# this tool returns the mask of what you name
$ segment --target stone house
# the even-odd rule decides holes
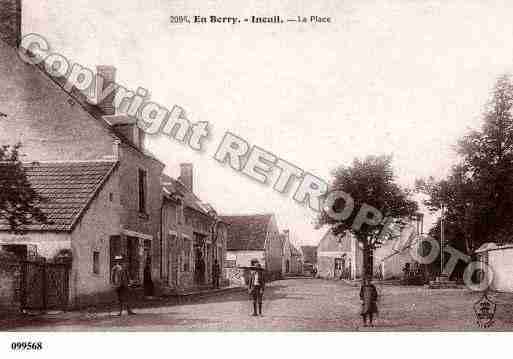
[[[384,242],[379,248],[375,249],[373,256],[374,258],[374,270],[375,276],[384,279],[402,279],[404,275],[404,270],[405,266],[409,266],[412,270],[417,264],[411,254],[410,247],[406,248],[399,248],[397,244],[401,240],[399,239]]]
[[[105,295],[110,296],[111,288],[109,280],[110,262],[108,247],[110,238],[119,234],[119,203],[113,198],[116,191],[115,175],[118,166],[117,162],[108,161],[86,162],[43,162],[25,165],[26,175],[33,188],[47,199],[41,206],[50,223],[42,224],[35,223],[25,227],[25,231],[21,236],[7,232],[8,228],[4,222],[0,223],[0,245],[2,250],[15,254],[18,260],[27,260],[41,257],[50,261],[63,251],[72,251],[72,263],[69,290],[69,295],[72,305],[91,300],[90,296],[94,296],[95,300]]]
[[[291,245],[291,264],[290,269],[292,274],[302,274],[303,270],[303,261],[301,252],[293,245]]]
[[[479,261],[487,265],[491,270],[492,274],[490,286],[490,289],[501,292],[513,292],[513,244],[502,244],[500,245],[492,242],[488,242],[479,247],[476,251],[477,256]]]
[[[282,250],[283,254],[282,259],[282,275],[291,275],[298,274],[302,273],[302,267],[303,265],[302,260],[302,256],[299,250],[297,250],[290,240],[290,231],[286,228],[280,236],[280,239],[282,243]]]
[[[234,267],[245,267],[249,266],[252,259],[258,259],[265,269],[270,279],[275,279],[280,278],[282,274],[283,258],[283,249],[279,231],[274,214],[257,214],[253,215],[239,215],[221,216],[222,221],[228,225],[227,255],[226,256],[227,261]]]
[[[423,214],[417,213],[415,218],[411,219],[406,227],[392,227],[392,232],[393,238],[383,242],[379,247],[375,249],[373,254],[374,264],[374,275],[382,279],[402,279],[404,276],[404,271],[405,267],[409,267],[413,271],[417,271],[421,270],[421,266],[414,258],[411,253],[415,251],[419,250],[418,243],[419,245],[420,236],[423,231]]]
[[[163,244],[163,282],[168,290],[178,291],[205,286],[211,286],[213,282],[212,270],[215,259],[223,269],[226,250],[227,233],[226,224],[218,218],[217,214],[211,206],[202,202],[193,192],[193,168],[191,163],[180,164],[181,172],[179,180],[163,175],[164,200],[162,212]]]
[[[31,167],[33,171],[47,171],[53,186],[79,191],[82,184],[81,180],[87,181],[89,169],[96,174],[94,191],[88,189],[90,197],[87,202],[70,205],[80,216],[73,212],[65,212],[67,222],[61,227],[46,227],[42,230],[29,231],[27,235],[21,236],[0,231],[0,245],[19,245],[28,248],[35,245],[39,255],[52,256],[56,249],[62,246],[71,247],[73,258],[73,266],[70,278],[70,294],[74,303],[95,293],[102,293],[108,288],[111,259],[117,254],[123,254],[129,263],[131,280],[135,284],[140,283],[145,262],[150,261],[154,280],[158,283],[162,275],[160,248],[160,224],[162,198],[161,177],[164,165],[144,148],[144,134],[131,119],[123,115],[116,115],[108,96],[103,103],[93,104],[80,91],[66,92],[62,81],[48,75],[43,67],[30,65],[22,61],[17,54],[16,49],[0,40],[0,112],[6,115],[0,120],[0,144],[14,144],[21,141],[24,162],[40,161],[40,167]],[[105,77],[114,81],[116,70],[109,66],[102,66],[97,69]],[[52,174],[61,171],[74,173],[68,188],[68,178],[61,178]],[[99,274],[93,272],[93,263],[99,263]]]
[[[324,235],[320,241],[317,248],[317,263],[318,277],[330,279],[357,279],[361,277],[363,258],[362,250],[358,244],[357,239],[348,232],[335,236],[330,228]]]
[[[291,252],[292,244],[290,243],[289,236],[289,230],[284,230],[282,234],[281,233],[279,238],[280,238],[282,249],[282,267],[281,271],[282,275],[285,275],[291,273],[291,260],[292,250]]]
[[[306,273],[313,271],[311,270],[317,267],[317,246],[307,245],[305,245],[300,247],[301,256],[303,261],[303,267],[302,272]]]

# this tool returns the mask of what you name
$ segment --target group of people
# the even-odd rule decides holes
[[[248,293],[253,305],[253,311],[252,316],[263,316],[262,311],[263,297],[266,284],[265,273],[261,265],[258,260],[254,259],[251,262],[248,281]],[[111,271],[111,279],[116,291],[119,305],[119,316],[123,315],[122,314],[125,307],[128,315],[136,314],[131,310],[128,297],[129,286],[129,274],[121,256],[115,256],[116,263]],[[377,307],[378,293],[374,284],[368,278],[363,280],[359,295],[362,302],[361,314],[364,326],[368,325],[373,326],[373,322],[374,316],[378,311]],[[151,267],[148,261],[144,271],[145,295],[153,294],[153,283],[151,280]],[[218,261],[215,260],[213,266],[213,285],[215,289],[219,287],[220,268]]]
[[[119,255],[114,257],[115,263],[111,272],[111,282],[115,289],[119,306],[119,316],[121,316],[125,307],[128,315],[135,315],[135,312],[130,308],[129,291],[129,275],[127,267],[122,256]],[[143,285],[145,297],[150,298],[154,295],[154,286],[151,271],[151,262],[148,257],[146,261],[143,273]],[[212,270],[213,288],[219,288],[221,270],[217,259],[213,263]]]
[[[251,268],[248,283],[248,292],[253,305],[253,312],[252,316],[262,316],[262,308],[263,296],[265,288],[265,278],[263,269],[258,261],[259,260],[251,260]],[[365,278],[362,282],[359,295],[362,302],[361,314],[364,326],[367,327],[368,325],[373,326],[374,315],[378,313],[377,303],[378,297],[378,293],[376,288],[369,278]]]

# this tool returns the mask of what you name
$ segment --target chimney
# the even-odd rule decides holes
[[[185,186],[189,191],[193,192],[193,167],[192,163],[183,163],[181,164],[180,165],[180,174],[179,179]]]
[[[115,83],[116,75],[116,69],[114,66],[102,65],[97,65],[97,73],[95,93],[97,100],[103,90],[108,87],[110,83]],[[115,108],[113,103],[115,96],[115,91],[112,91],[109,95],[105,97],[102,101],[96,104],[101,108],[105,115],[115,115]],[[102,76],[103,81],[97,78]]]
[[[18,47],[21,41],[21,20],[22,22],[21,13],[21,0],[0,0],[0,40],[2,40],[12,47]]]
[[[124,138],[128,140],[136,147],[142,150],[144,149],[145,132],[137,126],[137,120],[125,114],[119,114],[117,115],[104,115],[103,119],[107,121],[117,133],[121,134]]]

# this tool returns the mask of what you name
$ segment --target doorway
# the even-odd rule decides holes
[[[14,255],[20,260],[27,260],[28,254],[27,245],[22,245],[15,244],[11,245],[2,245],[2,250],[3,250]]]
[[[139,273],[140,266],[138,252],[139,247],[138,238],[136,237],[127,236],[127,261],[129,277],[130,281],[135,282],[140,282],[140,278]]]
[[[194,233],[194,252],[195,260],[194,277],[194,281],[196,285],[201,285],[205,284],[205,271],[206,267],[205,248],[205,236],[198,233]]]

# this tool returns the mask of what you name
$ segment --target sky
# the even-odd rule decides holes
[[[331,171],[339,165],[349,165],[355,157],[393,153],[395,173],[400,184],[411,187],[416,177],[444,177],[456,160],[454,145],[469,129],[480,126],[480,116],[496,77],[513,69],[513,3],[494,1],[402,1],[281,0],[224,1],[186,0],[74,0],[40,0],[36,2],[24,1],[22,32],[44,34],[54,50],[90,68],[100,64],[117,66],[117,82],[131,88],[144,87],[151,92],[152,99],[170,108],[175,104],[183,107],[191,121],[209,121],[212,134],[201,154],[166,136],[147,136],[147,147],[166,164],[166,174],[178,176],[180,162],[194,163],[195,193],[223,214],[250,213],[275,213],[281,229],[290,229],[294,244],[316,244],[326,229],[316,230],[313,225],[315,213],[292,199],[246,177],[214,160],[213,156],[226,130],[329,182]],[[169,17],[174,15],[229,16],[330,16],[331,24],[170,24]]]

